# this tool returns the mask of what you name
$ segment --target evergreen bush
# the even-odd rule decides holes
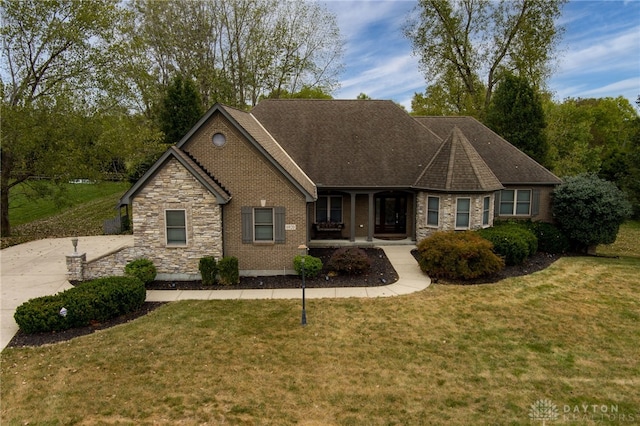
[[[538,241],[538,251],[551,254],[561,254],[566,252],[569,247],[569,242],[565,235],[553,224],[545,222],[527,222],[526,225],[536,236]]]
[[[53,296],[46,296],[32,299],[24,303],[17,308],[14,317],[21,330],[26,333],[61,331],[72,328],[87,326],[94,321],[101,322],[136,310],[143,306],[146,299],[146,290],[143,282],[134,277],[108,277],[89,281]]]
[[[130,262],[125,266],[125,274],[128,276],[136,277],[145,284],[148,284],[154,281],[157,273],[156,269],[152,261],[144,258],[140,258]]]
[[[421,241],[418,245],[418,252],[420,257],[419,264],[422,271],[435,278],[462,279],[472,279],[496,273],[504,267],[504,261],[493,252],[491,242],[472,231],[457,232],[450,231],[446,232],[437,232]]]
[[[319,274],[323,267],[321,259],[313,256],[307,255],[303,256],[299,255],[294,257],[294,268],[297,274],[301,276],[302,274],[302,261],[304,258],[304,269],[305,277],[310,278],[314,278]]]
[[[218,263],[218,271],[221,285],[231,285],[239,283],[239,266],[237,257],[229,256],[231,257],[223,257]]]
[[[494,252],[501,256],[503,256],[507,265],[518,265],[523,263],[526,258],[536,253],[538,244],[536,236],[525,225],[518,223],[508,223],[504,224],[500,224],[491,228],[481,229],[476,231],[480,236],[490,241],[493,245]]]
[[[218,268],[217,263],[215,257],[211,256],[205,256],[199,260],[199,269],[201,276],[203,285],[214,285],[216,282],[218,272]]]

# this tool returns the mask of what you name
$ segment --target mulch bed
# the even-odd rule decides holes
[[[371,286],[387,285],[397,281],[398,277],[396,272],[381,249],[368,248],[364,249],[373,260],[371,269],[366,274],[350,276],[346,275],[332,276],[327,280],[328,271],[323,269],[319,277],[312,279],[307,279],[305,283],[307,288]],[[140,310],[101,323],[59,332],[28,334],[19,331],[9,343],[8,347],[39,346],[64,341],[127,322],[144,315],[163,305],[166,302],[145,302]],[[147,289],[203,290],[220,289],[256,289],[301,288],[301,278],[297,276],[279,276],[277,277],[242,277],[240,284],[233,286],[202,286],[201,282],[163,282],[157,281],[147,286]],[[523,265],[505,267],[500,273],[487,278],[468,281],[461,281],[433,280],[434,283],[468,285],[492,283],[511,277],[526,275],[546,268],[561,256],[538,253],[526,261]],[[321,259],[325,266],[334,249],[310,249],[310,254]],[[415,249],[412,254],[417,255]]]
[[[326,267],[330,257],[336,248],[314,248],[309,250],[309,255],[320,258],[324,266],[319,275],[314,278],[306,277],[305,286],[309,288],[361,287],[382,286],[390,284],[398,280],[398,275],[381,248],[363,248],[371,260],[372,267],[365,273],[356,275],[333,275]],[[266,289],[301,288],[301,277],[296,275],[279,275],[277,276],[249,277],[241,277],[239,284],[230,286],[216,285],[204,286],[201,281],[155,281],[145,286],[149,290],[213,290],[236,289]]]

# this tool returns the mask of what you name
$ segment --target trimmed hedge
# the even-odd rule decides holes
[[[320,272],[322,270],[323,264],[320,258],[308,255],[302,256],[303,255],[298,255],[294,257],[294,268],[297,274],[301,276],[302,274],[302,260],[304,257],[304,267],[305,277],[309,278],[313,278],[317,276]]]
[[[567,252],[569,248],[569,240],[558,227],[550,223],[544,222],[525,222],[526,227],[535,234],[538,240],[538,251],[553,254],[561,254]]]
[[[201,275],[203,285],[214,285],[216,282],[218,272],[218,268],[217,263],[215,257],[211,256],[205,256],[199,260],[199,271]]]
[[[504,223],[490,228],[482,229],[475,231],[482,237],[488,240],[493,244],[494,252],[501,256],[503,256],[507,265],[518,265],[523,263],[526,258],[536,253],[538,248],[537,238],[525,225],[516,223]]]
[[[237,257],[229,256],[231,257],[224,257],[218,262],[218,266],[219,280],[222,285],[231,285],[239,283],[239,265]]]
[[[14,317],[21,330],[28,334],[43,332],[60,331],[72,328],[87,326],[93,321],[104,321],[137,310],[144,304],[146,297],[146,291],[144,283],[135,277],[108,277],[88,281],[75,287],[52,296],[46,296],[32,299],[24,303],[17,308]]]
[[[498,272],[504,267],[504,261],[492,251],[492,243],[472,231],[457,232],[450,231],[446,232],[437,232],[421,241],[418,245],[418,252],[420,256],[419,265],[423,272],[434,278],[463,279],[472,279]]]
[[[155,280],[156,275],[157,271],[152,261],[144,258],[140,258],[130,262],[125,266],[125,275],[135,277],[142,281],[145,284],[149,284]]]
[[[334,251],[327,264],[328,269],[338,272],[344,272],[348,274],[359,274],[368,270],[371,266],[371,261],[365,251],[357,247],[343,247]]]

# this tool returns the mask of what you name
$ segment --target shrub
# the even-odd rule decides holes
[[[53,296],[46,296],[29,300],[17,308],[14,317],[21,330],[28,334],[40,332],[62,331],[70,328],[87,326],[93,321],[104,321],[139,309],[146,300],[146,290],[143,282],[134,277],[107,277],[86,282]],[[63,307],[66,311],[65,315],[60,314]]]
[[[504,261],[493,252],[491,242],[481,237],[473,231],[457,232],[451,231],[447,232],[437,232],[418,243],[418,252],[420,256],[419,264],[421,269],[431,277],[454,279],[471,279],[499,272],[504,266]]]
[[[207,256],[199,259],[199,269],[202,279],[203,285],[215,285],[218,272],[218,268],[216,260],[213,256]]]
[[[576,250],[585,252],[594,250],[598,244],[609,244],[615,241],[620,226],[632,213],[631,205],[627,199],[625,194],[611,182],[601,179],[593,174],[585,174],[566,178],[563,183],[554,190],[553,197],[553,215],[559,227],[567,237]]]
[[[220,283],[224,285],[231,285],[239,283],[239,272],[238,259],[232,256],[230,257],[223,257],[218,263],[218,270],[220,279]]]
[[[130,262],[125,266],[125,274],[129,276],[136,277],[145,284],[148,284],[154,281],[157,272],[153,262],[145,258],[141,258]]]
[[[558,254],[565,253],[569,247],[569,242],[565,235],[553,224],[545,222],[527,222],[526,225],[536,236],[538,241],[538,250],[542,252],[553,254]]]
[[[350,274],[359,274],[368,270],[371,265],[371,261],[364,250],[356,247],[343,247],[335,251],[330,258],[326,266],[331,270],[338,272],[344,272]]]
[[[490,241],[493,245],[494,252],[504,257],[505,261],[507,265],[518,265],[523,263],[526,258],[537,252],[537,237],[524,225],[516,223],[506,223],[490,228],[483,229],[476,231],[480,236]]]
[[[313,256],[307,255],[303,256],[299,255],[294,257],[294,269],[298,275],[302,275],[302,261],[304,258],[304,267],[305,277],[312,278],[316,277],[322,269],[323,265],[321,259]]]

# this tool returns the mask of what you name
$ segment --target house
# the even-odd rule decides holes
[[[371,242],[379,238],[420,240],[437,230],[465,230],[491,226],[496,218],[516,218],[551,221],[550,194],[560,179],[476,120],[469,117],[412,117],[391,101],[363,100],[265,100],[248,112],[217,104],[208,111],[180,142],[168,149],[146,174],[125,193],[119,204],[131,207],[135,249],[139,255],[153,260],[159,272],[167,278],[197,275],[199,259],[205,255],[238,257],[241,275],[259,275],[292,272],[292,258],[299,253],[299,246],[325,237]]]

